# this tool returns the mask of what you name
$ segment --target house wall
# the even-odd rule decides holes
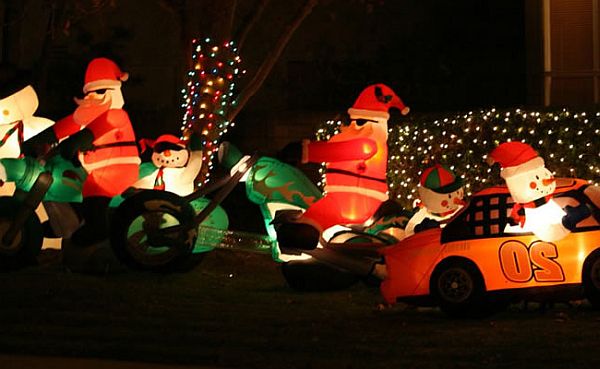
[[[544,73],[544,105],[548,106],[552,105],[587,106],[600,102],[599,84],[600,72],[600,44],[599,37],[600,27],[598,23],[599,13],[598,0],[543,0],[539,9],[543,19],[544,37],[545,42],[543,67]]]

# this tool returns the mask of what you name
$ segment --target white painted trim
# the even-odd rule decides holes
[[[83,157],[81,153],[79,159],[82,164],[83,168],[88,172],[101,168],[114,165],[127,164],[141,164],[141,160],[138,156],[124,157],[116,157],[103,160],[91,163],[85,163]]]
[[[330,185],[332,186],[325,186],[325,192],[330,193],[351,193],[358,194],[376,199],[376,200],[385,201],[389,199],[388,195],[379,191],[374,190],[365,188],[360,188],[352,186]]]
[[[542,6],[543,24],[543,43],[544,65],[544,106],[550,106],[551,101],[552,77],[548,74],[552,71],[551,54],[551,23],[550,0],[543,0]]]
[[[594,103],[598,103],[600,100],[600,92],[599,79],[598,74],[600,70],[600,37],[599,33],[600,31],[599,6],[599,0],[592,0],[592,19],[593,53],[593,71],[594,69],[593,77]]]

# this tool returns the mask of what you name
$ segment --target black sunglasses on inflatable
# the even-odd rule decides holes
[[[350,125],[352,121],[355,121],[357,126],[362,126],[368,123],[377,123],[377,121],[376,120],[364,119],[351,119],[344,125]]]
[[[173,143],[167,142],[162,142],[155,144],[153,148],[153,151],[157,153],[161,153],[167,150],[176,151],[182,150],[186,149],[184,148],[179,145]]]
[[[92,90],[85,93],[85,97],[86,96],[92,93],[100,94],[104,94],[109,90],[115,90],[112,88],[106,88],[102,89]]]

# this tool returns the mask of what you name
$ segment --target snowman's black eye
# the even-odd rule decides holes
[[[539,180],[540,179],[538,175],[536,175],[536,179]]]

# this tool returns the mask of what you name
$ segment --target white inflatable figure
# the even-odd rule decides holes
[[[0,100],[0,158],[18,158],[21,154],[21,146],[22,142],[34,136],[55,123],[51,119],[33,116],[39,104],[36,92],[31,85],[27,85],[9,96],[5,97]]]
[[[421,175],[418,190],[420,198],[418,205],[421,209],[409,220],[405,229],[405,238],[419,231],[434,227],[445,227],[444,222],[450,218],[459,210],[464,206],[464,193],[463,184],[461,178],[457,176],[448,168],[440,164],[437,164],[425,170]]]
[[[12,81],[6,81],[5,85],[0,87],[4,90],[0,99],[0,158],[18,158],[22,156],[21,146],[24,141],[36,135],[47,128],[53,125],[54,121],[46,118],[34,116],[40,102],[34,89],[31,85],[23,84],[17,84]],[[0,164],[0,196],[12,196],[15,190],[15,185],[13,182],[3,183],[7,179],[6,170],[2,164]],[[35,210],[42,222],[47,219],[47,215],[42,205]],[[56,243],[51,240],[44,240],[44,248],[51,247],[56,249]]]
[[[554,175],[545,166],[544,161],[530,145],[520,142],[507,142],[500,145],[491,152],[488,159],[490,163],[498,162],[501,167],[500,176],[504,178],[509,191],[515,203],[510,214],[518,225],[507,225],[505,232],[532,232],[541,240],[549,242],[560,240],[571,232],[565,225],[567,212],[552,199],[556,186]]]
[[[200,170],[202,165],[202,152],[200,149],[198,140],[194,135],[190,138],[189,147],[187,141],[181,140],[173,135],[166,134],[160,136],[155,140],[149,140],[147,139],[139,140],[143,151],[147,145],[153,150],[151,159],[153,164],[148,168],[146,165],[151,163],[144,163],[140,169],[141,178],[132,186],[136,188],[147,189],[166,190],[182,196],[186,196],[194,191],[194,181]]]
[[[26,140],[34,136],[55,123],[51,120],[46,118],[37,117],[33,115],[37,109],[39,104],[38,98],[32,86],[18,81],[15,71],[3,68],[0,72],[0,81],[2,92],[0,92],[0,158],[18,158],[22,156],[21,148],[21,144]],[[5,168],[0,163],[0,180],[3,185],[0,188],[0,196],[11,196],[15,190],[14,183],[4,183],[6,176]]]
[[[21,156],[21,144],[26,140],[54,124],[52,120],[46,118],[38,117],[33,115],[37,109],[39,102],[35,91],[32,86],[28,85],[21,88],[17,88],[15,92],[7,96],[0,99],[0,158],[17,158]],[[9,196],[14,192],[14,184],[10,183],[0,187],[0,195]],[[0,163],[0,181],[6,181],[6,176],[5,169]]]

